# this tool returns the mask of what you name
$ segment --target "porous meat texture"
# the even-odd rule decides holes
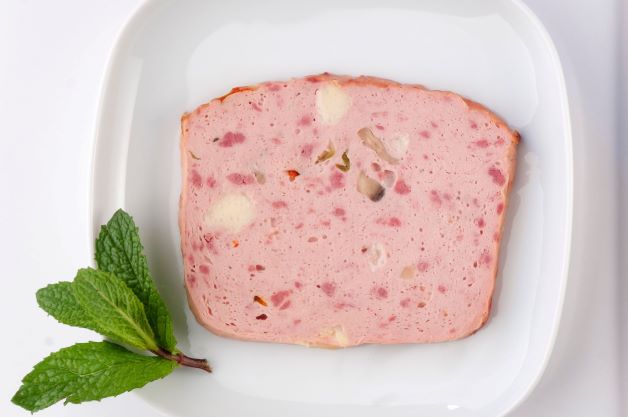
[[[382,344],[437,342],[458,339],[474,333],[486,322],[490,309],[497,268],[499,245],[507,199],[514,173],[516,147],[520,136],[485,107],[452,93],[370,77],[349,77],[325,74],[282,82],[271,82],[239,88],[182,116],[182,188],[179,217],[185,280],[190,306],[200,323],[214,333],[239,339],[335,347],[343,347],[368,343]]]

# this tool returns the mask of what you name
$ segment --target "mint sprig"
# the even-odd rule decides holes
[[[107,225],[103,226],[96,244],[96,258],[99,269],[81,268],[72,282],[64,281],[49,285],[37,291],[37,301],[40,307],[60,322],[69,325],[93,330],[113,341],[78,343],[55,352],[36,365],[22,381],[22,385],[12,399],[14,403],[32,412],[38,411],[65,399],[65,403],[79,403],[118,395],[164,377],[180,365],[211,371],[206,359],[190,358],[177,350],[170,313],[149,274],[138,231],[132,218],[122,210],[118,210]],[[155,357],[133,352],[113,342],[152,352]]]

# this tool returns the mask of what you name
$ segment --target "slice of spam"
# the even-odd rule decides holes
[[[325,74],[304,78],[237,88],[183,116],[181,148],[183,178],[180,209],[181,243],[189,303],[199,322],[214,333],[247,340],[343,347],[367,343],[418,343],[454,340],[474,333],[487,321],[495,282],[502,225],[515,167],[515,156],[519,135],[488,109],[456,94],[370,77],[355,78]]]

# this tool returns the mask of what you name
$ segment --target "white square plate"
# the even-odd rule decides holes
[[[185,369],[140,391],[141,397],[172,416],[295,417],[330,415],[391,416],[484,416],[505,414],[528,394],[542,373],[551,350],[559,319],[567,275],[572,213],[572,161],[570,125],[562,71],[553,44],[536,18],[517,0],[487,1],[424,0],[322,0],[307,2],[280,0],[258,1],[156,0],[147,2],[127,24],[114,50],[103,90],[94,163],[93,200],[94,231],[120,206],[131,212],[139,225],[152,272],[173,313],[181,348],[192,355],[208,357],[216,370],[212,375]],[[366,346],[341,350],[308,349],[304,347],[243,342],[216,337],[200,327],[188,310],[183,286],[177,219],[179,188],[179,119],[182,114],[235,86],[324,72],[356,75],[366,74],[458,92],[493,109],[522,134],[516,179],[509,208],[493,310],[488,324],[475,335],[460,341],[429,345]]]

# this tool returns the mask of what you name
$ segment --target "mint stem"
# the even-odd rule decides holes
[[[207,372],[211,373],[212,371],[206,359],[191,358],[181,353],[173,354],[161,348],[157,350],[151,350],[152,353],[163,358],[174,361],[184,366],[201,369]]]

